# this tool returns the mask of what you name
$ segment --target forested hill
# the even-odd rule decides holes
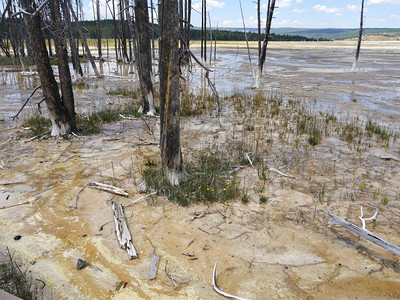
[[[245,35],[243,30],[235,30],[225,29],[219,30],[213,29],[212,32],[213,40],[216,36],[218,40],[223,41],[245,41]],[[270,37],[270,41],[309,41],[326,40],[322,38],[316,38],[303,36],[296,34],[282,34],[272,33]],[[102,38],[115,38],[114,29],[112,20],[102,20],[101,22]],[[88,34],[90,38],[96,38],[96,34],[95,21],[82,21],[82,25],[88,30]],[[193,28],[191,31],[191,40],[200,40],[201,36],[201,30],[197,28]],[[257,41],[258,39],[257,33],[252,32],[248,32],[247,37],[249,41]],[[155,23],[155,37],[158,38],[158,27]],[[210,33],[211,32],[207,31],[207,39],[210,39]],[[125,29],[128,30],[128,26],[126,24]],[[262,39],[264,37],[262,34]]]

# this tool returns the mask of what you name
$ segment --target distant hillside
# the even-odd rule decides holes
[[[281,35],[297,35],[304,36],[310,38],[319,39],[319,38],[332,40],[333,39],[345,39],[357,37],[359,29],[357,28],[350,29],[340,28],[325,28],[321,29],[307,28],[272,28],[270,32]],[[366,28],[364,34],[367,35],[375,35],[396,36],[400,36],[400,28]],[[244,29],[238,28],[224,28],[224,30],[238,31],[242,31]],[[253,32],[257,32],[257,28],[249,28],[248,31]]]

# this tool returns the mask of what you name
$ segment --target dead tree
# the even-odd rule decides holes
[[[72,28],[71,16],[70,12],[66,3],[67,0],[62,0],[61,2],[63,14],[64,18],[65,34],[69,42],[70,47],[71,59],[74,71],[75,79],[80,79],[83,75],[83,73],[82,68],[80,63],[78,49],[76,44],[75,33],[73,29]]]
[[[150,29],[147,0],[135,0],[135,25],[137,41],[138,54],[137,59],[138,72],[143,101],[142,108],[143,108],[143,112],[151,115],[155,115],[153,90],[152,73],[152,59],[151,54],[150,33]]]
[[[94,4],[95,4],[96,12],[96,31],[98,46],[98,54],[99,60],[102,60],[102,39],[101,24],[100,5],[100,0],[96,0]]]
[[[266,58],[266,53],[267,47],[269,40],[271,26],[276,0],[269,0],[268,3],[267,17],[266,24],[264,40],[259,58],[256,79],[256,87],[259,88],[261,79],[263,73],[263,69]]]
[[[160,87],[160,114],[161,119],[160,142],[162,167],[165,178],[173,185],[177,185],[184,179],[185,175],[180,144],[180,99],[179,80],[180,76],[179,63],[179,46],[180,32],[179,23],[178,0],[159,0],[159,19],[160,41],[159,65]]]
[[[83,32],[79,21],[78,16],[75,12],[71,4],[70,0],[65,0],[70,11],[75,21],[75,24],[78,32],[80,36],[90,62],[92,66],[94,72],[97,78],[101,78],[101,75],[98,70],[93,58],[91,54],[91,52],[87,43],[86,36]]]
[[[52,25],[51,29],[53,33],[56,54],[57,58],[57,62],[59,71],[59,78],[61,87],[62,97],[62,101],[65,107],[67,113],[68,121],[71,127],[71,132],[77,132],[75,121],[75,108],[74,99],[71,76],[70,72],[68,59],[67,46],[65,42],[63,23],[61,19],[60,5],[60,1],[55,0],[49,2],[50,8],[50,13],[52,21]]]
[[[34,0],[21,0],[20,2],[22,6],[26,27],[29,37],[30,45],[41,82],[42,89],[45,99],[46,104],[50,114],[50,118],[52,122],[52,130],[51,134],[54,136],[69,133],[74,126],[70,122],[74,116],[70,116],[59,94],[57,82],[56,82],[50,62],[44,37],[42,32],[41,19],[39,11]]]
[[[260,0],[257,0],[257,26],[258,44],[258,57],[262,56],[261,55],[261,9]]]
[[[364,7],[364,0],[362,0],[361,4],[360,21],[360,25],[358,39],[356,51],[355,55],[355,59],[353,63],[352,68],[353,72],[356,69],[359,57],[361,45],[362,37],[363,33],[363,29]]]

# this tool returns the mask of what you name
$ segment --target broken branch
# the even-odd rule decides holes
[[[158,192],[155,192],[151,193],[147,195],[141,197],[128,204],[122,206],[124,206],[124,208],[125,208],[130,206],[142,200],[146,199],[146,198],[151,196],[157,193]]]
[[[90,182],[86,185],[91,188],[96,189],[110,193],[127,197],[130,195],[124,189],[116,187],[111,185],[95,182]]]
[[[20,203],[8,206],[6,206],[0,207],[0,210],[10,208],[19,206],[31,203],[28,201],[24,201],[26,202],[20,202]]]
[[[381,247],[387,251],[399,256],[400,256],[400,247],[391,243],[388,242],[378,237],[368,230],[363,228],[361,228],[349,222],[348,222],[332,213],[332,212],[328,210],[327,214],[334,220],[329,222],[329,225],[335,226],[336,225],[342,226],[356,234]]]

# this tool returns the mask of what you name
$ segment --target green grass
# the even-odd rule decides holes
[[[108,91],[107,94],[113,96],[118,96],[125,97],[129,98],[138,99],[141,93],[139,89],[138,89],[119,88],[116,89],[113,89]]]
[[[34,137],[35,136],[42,137],[50,134],[51,129],[50,128],[52,124],[49,118],[47,118],[40,116],[35,116],[37,117],[32,117],[28,119],[27,119],[23,122],[22,126],[29,129],[30,136]]]
[[[0,264],[0,289],[1,289],[22,299],[37,299],[35,291],[36,291],[37,287],[33,285],[32,280],[27,278],[26,272],[22,272],[20,268],[17,264],[13,259],[7,247],[7,253],[9,261],[4,263]]]
[[[148,188],[155,191],[160,195],[165,195],[170,200],[184,206],[194,202],[224,202],[236,198],[240,193],[235,176],[231,173],[232,166],[229,160],[224,157],[222,153],[209,153],[211,154],[199,156],[198,162],[186,162],[186,170],[188,174],[188,179],[177,186],[173,186],[165,179],[161,170],[152,166],[147,168],[142,171],[144,179]]]
[[[117,121],[121,119],[120,114],[126,116],[136,117],[140,117],[137,105],[132,103],[119,108],[103,110],[86,115],[81,114],[76,116],[76,124],[80,135],[91,135],[99,133],[103,124],[109,123]],[[29,135],[32,137],[36,136],[41,137],[49,137],[51,130],[51,123],[50,119],[40,116],[36,116],[28,119],[23,122],[22,126],[28,128],[29,128]]]

